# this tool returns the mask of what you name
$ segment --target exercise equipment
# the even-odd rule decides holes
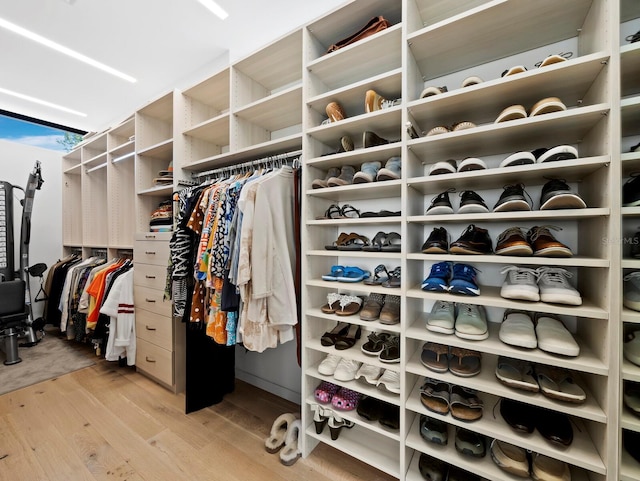
[[[25,189],[0,180],[0,338],[6,357],[5,364],[9,365],[21,362],[18,352],[18,347],[33,347],[44,337],[44,322],[42,318],[34,319],[31,292],[29,285],[29,276],[40,277],[41,281],[40,289],[44,295],[42,276],[47,267],[43,262],[29,267],[29,249],[31,230],[31,221],[35,191],[40,190],[43,183],[40,162],[36,161],[33,171],[29,175]],[[19,270],[15,271],[14,261],[13,208],[13,188],[24,191],[24,197],[21,201],[22,209],[19,261]],[[25,338],[25,342],[18,344],[18,338]],[[36,332],[42,333],[39,337]]]

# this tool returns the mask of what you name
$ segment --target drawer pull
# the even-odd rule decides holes
[[[145,275],[145,278],[150,279],[156,279],[156,276]]]
[[[147,356],[145,358],[147,362],[154,363],[156,362],[156,360]]]
[[[145,238],[151,239],[155,239],[157,237],[154,235],[148,235],[150,234],[146,235],[145,234]]]
[[[146,298],[145,301],[149,303],[154,303],[157,301],[154,299],[150,299]]]
[[[151,331],[155,331],[158,329],[150,327],[147,325],[145,326],[146,330]]]
[[[153,251],[145,251],[145,254],[148,255],[154,255],[157,253]]]

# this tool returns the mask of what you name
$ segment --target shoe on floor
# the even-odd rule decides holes
[[[460,338],[471,340],[483,340],[489,338],[488,327],[485,312],[483,307],[474,304],[460,303],[457,306],[458,312],[455,323],[455,335]]]
[[[502,298],[524,300],[536,302],[540,300],[539,288],[537,283],[538,273],[535,269],[525,267],[511,266],[506,266],[501,270],[501,274],[507,274],[501,288],[500,294]]]
[[[540,210],[569,209],[580,208],[586,208],[586,205],[582,198],[573,192],[572,191],[566,182],[560,179],[554,179],[547,182],[543,187],[541,193]]]
[[[428,330],[445,334],[454,334],[455,330],[455,308],[454,303],[442,300],[437,300],[434,304],[427,318],[426,327]]]
[[[500,326],[499,333],[499,338],[504,344],[527,349],[533,349],[537,347],[537,340],[533,321],[529,312],[511,309],[507,309],[503,316],[503,320]]]
[[[379,110],[390,108],[394,106],[400,105],[401,99],[388,100],[383,97],[373,90],[367,90],[365,97],[365,112],[368,113],[373,112]]]
[[[624,276],[624,282],[623,305],[628,308],[636,311],[640,311],[640,271],[634,271]]]
[[[445,254],[449,252],[448,233],[444,227],[434,227],[431,233],[427,239],[426,239],[421,248],[421,252],[427,254]]]
[[[449,189],[449,190],[442,192],[432,199],[430,206],[426,210],[425,215],[453,214],[454,212],[448,193],[455,192],[455,189]]]
[[[549,257],[558,257],[565,258],[572,257],[573,254],[570,248],[556,239],[551,232],[551,229],[556,230],[562,230],[561,228],[553,226],[534,226],[526,234],[528,241],[532,247],[534,256]]]
[[[477,270],[473,266],[466,264],[459,263],[454,264],[452,277],[449,283],[449,293],[474,296],[480,295],[480,289],[476,282]]]
[[[538,346],[542,351],[569,357],[574,357],[578,356],[580,352],[580,348],[572,335],[558,317],[553,314],[538,313],[535,317],[535,328]]]
[[[460,205],[458,211],[459,214],[480,213],[488,213],[489,211],[483,198],[478,194],[474,191],[469,190],[465,190],[460,193],[461,200]]]
[[[503,191],[493,209],[493,212],[520,211],[530,211],[532,207],[532,201],[528,201],[525,195],[530,198],[524,189],[524,185],[522,184],[506,185]]]
[[[525,235],[520,227],[510,227],[504,231],[498,236],[496,244],[495,254],[499,255],[516,256],[529,256],[533,254],[533,250]]]
[[[537,269],[538,273],[538,284],[541,302],[565,304],[577,306],[582,304],[582,299],[580,293],[570,285],[567,279],[573,277],[572,273],[563,268],[550,266],[543,266]]]

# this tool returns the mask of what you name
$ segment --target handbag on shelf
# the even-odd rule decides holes
[[[333,52],[381,31],[389,27],[390,23],[382,16],[378,16],[371,19],[364,27],[354,34],[330,46],[327,51],[326,54]]]

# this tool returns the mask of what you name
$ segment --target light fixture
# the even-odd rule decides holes
[[[200,3],[217,16],[222,20],[225,20],[229,14],[221,7],[217,3],[212,0],[198,0]]]
[[[128,153],[118,157],[112,159],[112,163],[117,163],[130,158],[134,156],[135,154],[135,152],[132,152]]]
[[[40,44],[64,54],[115,76],[135,84],[136,79],[122,72],[69,48],[57,43],[42,36],[4,19],[0,17],[0,27],[8,30]]]
[[[62,106],[27,95],[16,92],[6,89],[0,87],[0,94],[4,94],[35,103],[49,107],[69,113],[83,117],[87,117],[87,114],[78,111]]]

